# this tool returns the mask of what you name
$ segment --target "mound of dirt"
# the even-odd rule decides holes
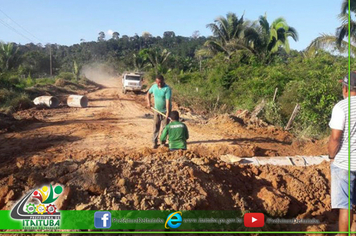
[[[83,85],[78,83],[74,83],[70,81],[63,79],[60,78],[56,80],[55,85],[55,86],[69,89],[77,90],[81,89],[82,90],[86,87]]]
[[[238,117],[228,114],[225,114],[221,115],[217,115],[209,120],[208,124],[213,125],[222,125],[220,124],[227,125],[233,125],[243,127],[245,123],[244,120]]]
[[[0,133],[10,132],[18,130],[21,130],[23,127],[35,122],[39,122],[38,121],[36,118],[32,117],[30,117],[26,119],[15,119],[12,115],[8,115],[3,113],[0,113]]]
[[[192,151],[186,151],[168,152],[163,149],[153,155],[148,149],[129,155],[112,156],[91,154],[79,160],[72,157],[62,161],[54,162],[45,157],[32,158],[26,162],[18,158],[16,165],[1,167],[0,172],[0,209],[10,209],[15,201],[31,188],[37,187],[44,183],[63,184],[67,197],[62,197],[58,203],[61,209],[73,210],[100,209],[125,210],[234,210],[245,212],[249,211],[263,212],[271,217],[296,218],[317,218],[321,223],[320,227],[326,229],[332,227],[336,220],[336,215],[331,213],[329,188],[330,182],[329,165],[325,163],[309,168],[300,167],[256,166],[250,166],[234,164],[228,164],[211,156],[206,157]],[[308,225],[279,225],[275,230],[306,230]]]
[[[206,143],[217,143],[215,145],[211,146],[198,145],[191,148],[193,150],[207,155],[212,154],[218,156],[225,154],[233,154],[241,157],[264,156],[283,156],[306,155],[323,155],[327,154],[327,139],[319,140],[299,140],[292,134],[280,127],[270,125],[266,126],[259,126],[255,124],[251,125],[248,112],[242,112],[237,116],[226,114],[222,115],[218,115],[204,122],[199,122],[188,120],[187,123],[189,128],[192,126],[201,132],[203,132],[208,136],[212,136],[215,134],[220,134],[222,138],[215,140],[207,140]],[[224,144],[227,142],[231,143],[228,145]]]
[[[288,132],[283,130],[283,128],[274,126],[272,125],[268,125],[264,122],[258,118],[251,118],[250,114],[247,110],[240,113],[237,116],[229,114],[218,115],[210,119],[207,123],[208,126],[212,126],[213,128],[222,129],[226,130],[228,134],[252,134],[265,135],[272,136],[278,139],[292,139],[293,136]]]

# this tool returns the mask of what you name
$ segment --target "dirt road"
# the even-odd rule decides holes
[[[134,151],[150,150],[151,142],[153,118],[151,110],[145,107],[145,95],[125,94],[121,93],[119,78],[114,78],[110,80],[106,80],[104,84],[106,88],[87,94],[89,101],[89,108],[69,108],[65,107],[49,110],[40,110],[32,109],[17,113],[21,117],[34,117],[39,121],[25,127],[19,132],[6,133],[0,136],[0,158],[8,160],[18,157],[28,158],[35,155],[46,156],[50,155],[53,160],[62,160],[71,155],[77,159],[94,151],[109,154],[121,152],[128,153]],[[292,135],[274,127],[259,129],[247,129],[227,116],[221,116],[208,121],[185,115],[186,122],[190,132],[189,149],[208,155],[234,154],[240,156],[317,155],[325,154],[326,150],[313,143],[306,143],[292,142]]]
[[[314,226],[305,225],[285,226],[277,226],[286,230],[335,230],[335,216],[330,207],[330,176],[328,163],[310,167],[247,166],[223,163],[219,158],[221,154],[232,154],[245,157],[258,156],[321,155],[326,153],[326,141],[297,141],[291,134],[273,126],[264,127],[250,126],[237,119],[228,115],[220,115],[210,119],[203,119],[188,112],[184,114],[190,133],[188,151],[170,153],[167,148],[151,149],[152,119],[151,111],[145,107],[145,96],[132,94],[122,95],[118,77],[105,80],[105,88],[87,94],[89,101],[89,108],[70,108],[63,106],[56,109],[31,109],[19,112],[15,116],[33,119],[27,124],[12,131],[0,134],[0,209],[8,209],[27,191],[42,184],[59,183],[66,187],[64,194],[70,197],[57,203],[60,209],[103,209],[122,210],[127,209],[222,210],[261,211],[275,217],[317,218],[322,224]]]

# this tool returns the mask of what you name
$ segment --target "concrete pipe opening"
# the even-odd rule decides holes
[[[69,95],[67,101],[67,105],[70,107],[77,107],[84,108],[88,106],[88,98],[86,96],[78,95]]]
[[[33,101],[35,105],[43,105],[50,108],[54,108],[59,106],[59,102],[60,103],[58,98],[53,96],[42,96],[35,98],[34,101]]]

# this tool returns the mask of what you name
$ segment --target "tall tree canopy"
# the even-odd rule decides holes
[[[229,59],[235,52],[242,51],[251,53],[257,56],[263,56],[265,57],[276,52],[282,47],[288,54],[290,52],[290,48],[288,38],[290,37],[297,41],[298,39],[298,34],[295,28],[289,26],[284,18],[280,17],[273,21],[271,25],[269,23],[266,16],[261,16],[257,22],[244,21],[243,15],[240,19],[233,13],[229,13],[224,17],[218,17],[213,23],[206,25],[213,32],[213,37],[206,42],[205,46],[213,52],[223,52]]]
[[[344,0],[341,7],[341,11],[339,17],[342,23],[336,30],[335,35],[326,34],[322,34],[311,42],[307,49],[307,52],[311,53],[319,49],[331,48],[337,50],[342,53],[348,52],[349,45],[345,40],[348,36],[348,28],[350,23],[350,28],[351,54],[354,55],[356,54],[356,46],[355,48],[356,40],[356,23],[354,19],[356,12],[356,0]],[[350,1],[350,15],[351,19],[349,23],[348,18],[348,1]]]

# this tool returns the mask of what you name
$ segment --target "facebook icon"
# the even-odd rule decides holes
[[[95,228],[110,228],[111,226],[111,213],[107,211],[99,211],[94,213],[94,224]]]

